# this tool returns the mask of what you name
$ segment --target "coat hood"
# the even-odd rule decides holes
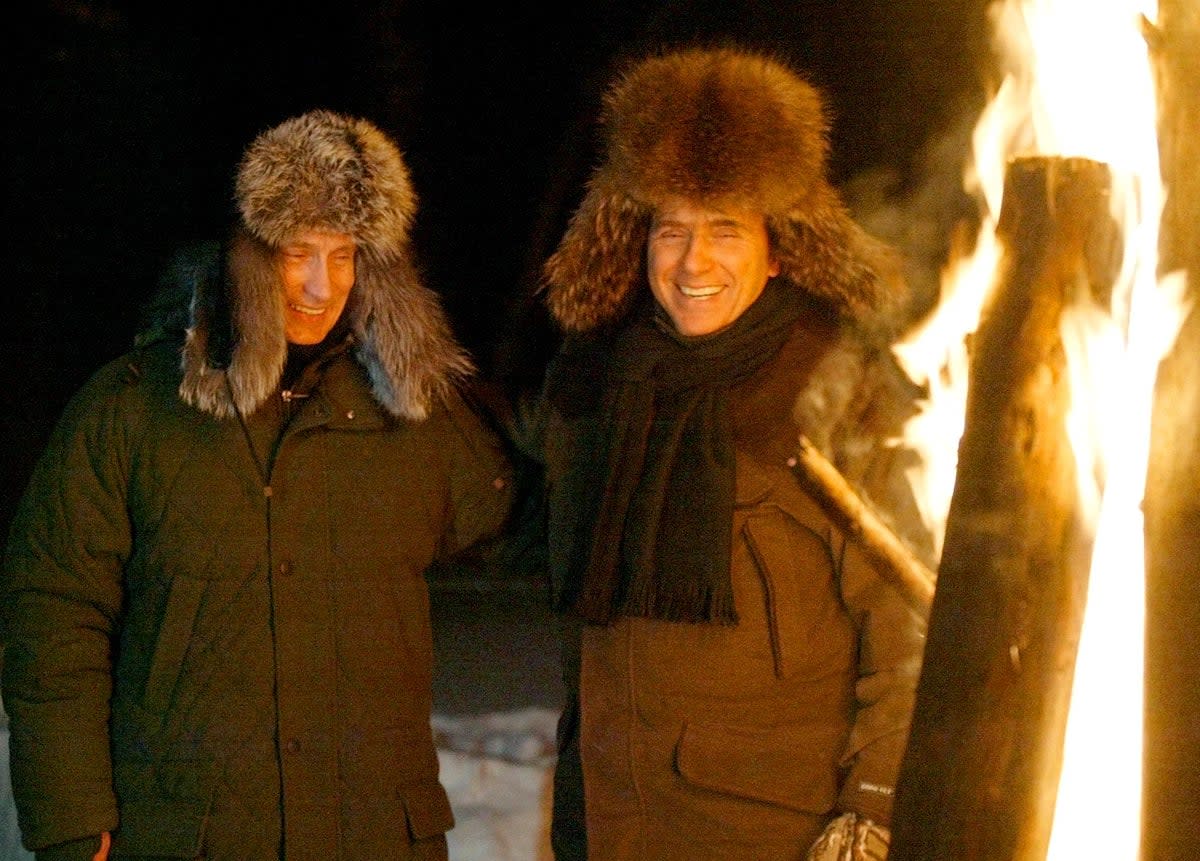
[[[368,121],[318,109],[294,118],[260,134],[245,151],[236,175],[237,224],[218,265],[177,267],[193,285],[179,394],[187,403],[218,417],[254,412],[276,389],[286,361],[282,282],[275,251],[304,231],[316,229],[349,234],[357,242],[355,283],[347,307],[358,361],[368,370],[375,398],[386,411],[401,418],[421,419],[456,380],[474,371],[468,356],[456,342],[437,295],[422,284],[411,252],[410,231],[418,200],[401,153],[389,137]]]
[[[854,317],[865,318],[897,306],[902,296],[898,262],[892,250],[857,227],[827,176],[828,122],[821,93],[780,61],[735,48],[691,49],[645,58],[629,67],[606,92],[599,122],[604,133],[602,161],[591,176],[586,194],[543,272],[549,310],[567,332],[585,332],[623,319],[645,279],[645,246],[651,214],[669,197],[681,197],[705,206],[733,203],[763,212],[783,279],[800,289],[830,301]]]

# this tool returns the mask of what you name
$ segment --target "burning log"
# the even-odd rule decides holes
[[[1075,457],[1065,428],[1070,395],[1059,322],[1063,309],[1086,290],[1094,295],[1110,291],[1119,257],[1119,232],[1109,213],[1110,172],[1105,164],[1081,159],[1031,157],[1010,162],[997,234],[1003,249],[1002,263],[972,344],[969,393],[957,471],[910,739],[897,790],[890,861],[952,861],[1044,859],[1048,845],[1075,658],[1086,593],[1090,547],[1081,527]]]
[[[1200,315],[1194,307],[1159,370],[1156,383],[1145,509],[1147,581],[1146,626],[1146,738],[1144,858],[1178,861],[1200,857],[1200,727],[1196,720],[1200,682],[1200,453]],[[1200,103],[1200,6],[1192,0],[1159,0],[1158,29],[1148,34],[1159,96],[1158,133],[1163,179],[1168,191],[1160,234],[1160,272],[1184,271],[1192,303],[1200,299]]]
[[[850,484],[807,438],[800,436],[798,456],[788,462],[793,472],[830,518],[839,528],[855,538],[880,575],[899,590],[914,609],[926,616],[933,599],[935,576],[865,502],[858,495]]]

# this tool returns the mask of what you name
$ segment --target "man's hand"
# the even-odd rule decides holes
[[[810,849],[806,861],[886,861],[890,840],[890,831],[855,813],[845,813],[832,820]]]

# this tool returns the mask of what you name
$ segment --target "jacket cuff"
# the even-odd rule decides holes
[[[895,733],[877,740],[859,753],[842,786],[837,805],[838,811],[853,811],[882,827],[890,828],[896,783],[905,749],[907,734]]]
[[[866,780],[846,784],[839,797],[837,807],[838,811],[852,811],[882,827],[890,828],[894,796],[894,787],[890,785]]]
[[[101,844],[101,835],[95,835],[64,842],[36,850],[35,855],[36,861],[92,861]]]

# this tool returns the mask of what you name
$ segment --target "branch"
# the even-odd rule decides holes
[[[913,608],[925,615],[929,613],[932,602],[936,577],[866,503],[859,496],[850,484],[807,438],[801,435],[799,439],[798,457],[788,460],[793,472],[837,526],[854,538],[882,577],[898,589]]]

